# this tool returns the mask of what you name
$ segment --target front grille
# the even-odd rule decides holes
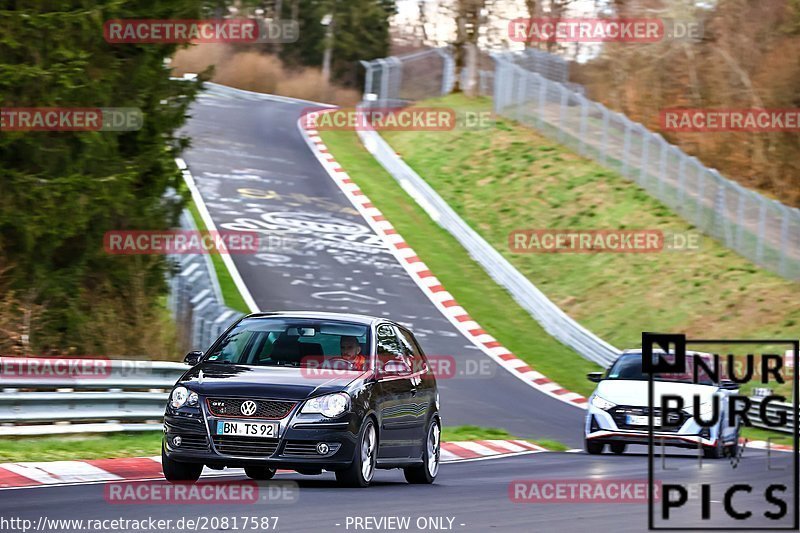
[[[649,412],[649,407],[623,406],[617,406],[607,411],[609,412],[618,428],[623,429],[647,431],[648,425],[627,425],[627,415],[643,416],[647,416]],[[660,432],[678,432],[683,425],[690,416],[683,412],[675,413],[671,411],[670,416],[669,424],[660,426],[654,426],[654,429]],[[653,411],[654,416],[661,416],[661,409],[656,407]]]
[[[176,449],[199,450],[208,450],[208,442],[206,436],[202,435],[188,434],[179,434],[182,440],[181,445]]]
[[[243,418],[278,419],[282,419],[289,414],[296,403],[291,401],[273,400],[257,400],[241,399],[219,398],[208,398],[207,405],[210,413],[216,416]],[[248,400],[256,403],[256,409],[254,413],[250,415],[244,415],[241,410],[241,405]]]
[[[216,435],[212,437],[215,448],[220,454],[237,456],[260,457],[268,457],[274,454],[278,445],[278,439],[273,439],[233,436],[224,436]]]
[[[283,454],[286,455],[315,456],[319,456],[316,449],[316,443],[300,442],[290,442],[285,445]]]

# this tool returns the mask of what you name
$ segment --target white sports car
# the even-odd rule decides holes
[[[738,389],[739,385],[727,380],[714,381],[706,374],[701,372],[697,383],[692,382],[691,369],[687,375],[663,374],[654,376],[654,444],[696,449],[702,445],[704,456],[710,458],[722,457],[727,453],[736,454],[738,446],[739,424],[738,418],[732,426],[728,419],[728,397]],[[594,372],[587,375],[590,380],[598,383],[594,393],[590,396],[585,421],[585,450],[591,454],[601,454],[606,444],[614,454],[622,454],[628,444],[647,444],[649,427],[648,388],[649,375],[642,372],[642,350],[626,350],[606,372]],[[670,412],[666,425],[661,423],[661,395],[676,395],[682,397],[684,408],[678,413]],[[701,419],[708,420],[712,419],[714,397],[718,397],[720,417],[716,424],[711,427],[703,427],[692,418],[692,411],[695,396],[699,398]],[[690,352],[686,354],[688,368],[692,368],[691,357],[709,358],[708,354]]]

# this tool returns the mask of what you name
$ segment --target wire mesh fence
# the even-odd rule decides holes
[[[453,90],[455,79],[455,63],[449,51],[445,49],[428,49],[406,55],[390,57],[361,62],[366,70],[364,101],[378,101],[384,105],[392,103],[399,104],[448,94]]]
[[[531,127],[632,180],[699,229],[759,265],[789,279],[800,280],[800,211],[763,196],[721,176],[716,170],[707,168],[698,160],[666,141],[662,136],[586,97],[567,86],[521,66],[512,56],[497,55],[494,77],[494,112]]]

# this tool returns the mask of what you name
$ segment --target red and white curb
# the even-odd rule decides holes
[[[125,481],[163,479],[160,456],[131,458],[42,462],[0,463],[0,490],[13,488]],[[441,463],[447,463],[521,455],[548,451],[542,447],[523,440],[478,440],[480,441],[441,442]],[[243,469],[228,469],[221,471],[204,469],[203,477],[212,477],[244,475]],[[293,473],[288,470],[279,470],[278,473]]]
[[[392,225],[353,181],[336,160],[322,140],[317,130],[307,127],[308,120],[302,117],[298,122],[298,128],[312,151],[330,176],[376,233],[383,238],[389,248],[410,276],[446,318],[464,335],[480,349],[500,365],[529,385],[550,396],[575,406],[584,408],[587,401],[585,397],[562,387],[531,367],[512,353],[493,337],[480,327],[457,302]],[[334,110],[319,110],[324,113]]]

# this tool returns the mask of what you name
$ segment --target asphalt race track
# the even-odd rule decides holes
[[[184,156],[218,229],[266,230],[281,237],[256,255],[233,255],[234,262],[261,310],[315,310],[356,312],[391,317],[414,328],[426,353],[478,358],[485,357],[444,318],[378,240],[315,159],[295,125],[305,104],[234,97],[208,92],[194,106],[187,130],[193,138],[193,146]],[[400,471],[377,471],[373,486],[367,489],[338,489],[331,474],[309,477],[291,473],[275,477],[297,483],[297,501],[266,505],[118,505],[106,501],[103,483],[0,491],[0,516],[26,518],[36,523],[43,514],[48,518],[147,518],[279,516],[279,531],[336,531],[393,530],[390,526],[361,521],[362,527],[355,527],[354,517],[411,517],[409,530],[502,531],[643,531],[647,529],[647,505],[643,503],[517,503],[512,501],[514,480],[647,481],[646,448],[636,447],[631,454],[591,456],[581,452],[544,452],[497,459],[444,464],[434,486],[407,485]],[[502,427],[523,438],[553,438],[573,448],[581,447],[583,410],[540,393],[495,364],[491,375],[440,380],[443,421],[447,425],[473,424]],[[698,462],[690,453],[674,452],[656,463],[656,477],[668,482],[711,485],[710,520],[702,522],[696,493],[667,525],[697,529],[701,524],[729,528],[742,525],[723,516],[723,492],[732,483],[749,482],[754,492],[737,494],[733,500],[737,509],[749,509],[757,516],[776,507],[764,501],[763,486],[777,482],[787,483],[788,516],[782,521],[769,524],[761,517],[758,525],[789,526],[793,510],[791,455],[747,449],[736,469],[726,460]],[[441,528],[433,521],[418,529],[418,518],[443,517]]]

